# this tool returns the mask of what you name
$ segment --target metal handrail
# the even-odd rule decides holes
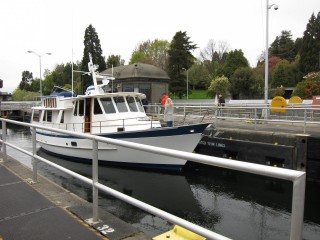
[[[93,186],[93,221],[98,220],[98,190],[100,190],[155,215],[165,219],[170,222],[177,224],[210,239],[224,240],[228,238],[197,225],[154,207],[150,205],[121,193],[99,183],[98,180],[98,142],[102,142],[129,148],[162,155],[166,156],[175,157],[209,165],[255,174],[291,181],[293,182],[292,207],[290,238],[292,240],[297,240],[302,239],[303,220],[305,195],[306,173],[299,171],[273,167],[250,163],[233,160],[231,161],[226,161],[222,158],[215,157],[190,153],[141,144],[119,140],[61,130],[5,119],[1,119],[3,132],[1,142],[3,146],[2,150],[5,162],[7,159],[7,154],[6,147],[9,146],[26,154],[33,157],[33,172],[34,179],[36,182],[37,168],[37,160],[42,161]],[[36,150],[36,128],[89,139],[92,139],[92,146],[93,173],[92,180],[49,161],[37,155]],[[6,141],[6,122],[32,128],[32,135],[33,153],[29,152]]]
[[[261,105],[257,106],[227,105],[223,107],[219,107],[215,105],[202,105],[174,104],[175,109],[174,118],[177,119],[182,119],[181,122],[185,123],[188,117],[192,119],[197,116],[201,122],[206,121],[211,123],[213,118],[216,124],[218,119],[226,119],[240,121],[244,120],[249,121],[255,124],[262,123],[282,122],[283,123],[294,124],[299,123],[303,124],[303,133],[306,133],[306,131],[308,124],[316,125],[320,125],[320,105],[300,106],[291,105],[284,108],[279,108]],[[285,110],[285,113],[271,112],[277,110]],[[219,116],[219,110],[223,111],[223,116]],[[150,106],[159,107],[158,105],[148,105]],[[211,114],[207,113],[211,112]]]

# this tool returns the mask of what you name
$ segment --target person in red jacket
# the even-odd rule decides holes
[[[160,113],[164,113],[164,110],[165,104],[168,98],[169,98],[167,94],[165,93],[163,93],[162,96],[160,103],[161,103]]]
[[[167,93],[163,93],[162,95],[161,104],[163,106],[165,106],[166,100],[168,99],[168,95],[165,94]]]

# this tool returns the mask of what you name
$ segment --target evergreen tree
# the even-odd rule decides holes
[[[93,64],[98,65],[98,67],[97,71],[100,72],[106,69],[106,65],[104,57],[102,55],[102,49],[101,47],[99,38],[97,33],[94,27],[90,24],[86,29],[85,31],[84,42],[84,49],[81,67],[81,71],[83,71],[88,72],[89,54],[90,53],[92,57]],[[91,76],[85,75],[82,76],[83,86],[85,90],[89,85],[93,84],[92,83],[92,80]]]
[[[314,14],[313,13],[311,17],[304,33],[301,47],[300,52],[300,69],[304,76],[305,75],[311,72],[318,71],[320,70],[320,61],[319,57],[320,51],[320,13],[319,11],[316,18]]]
[[[33,74],[31,72],[27,71],[23,71],[22,74],[22,79],[19,85],[19,89],[22,90],[30,91],[31,89],[31,83],[33,80]]]
[[[275,40],[271,45],[270,49],[269,49],[271,57],[272,56],[277,56],[281,58],[281,59],[285,59],[289,61],[290,62],[294,60],[295,59],[294,42],[292,39],[292,36],[291,31],[282,31],[280,36],[277,36]]]
[[[191,51],[197,48],[195,44],[190,41],[190,37],[188,37],[186,32],[179,31],[175,35],[171,43],[170,48],[168,51],[169,58],[168,63],[168,74],[171,80],[169,87],[170,91],[181,98],[184,93],[186,93],[186,79],[184,75],[184,71],[192,66],[196,58],[192,55]]]

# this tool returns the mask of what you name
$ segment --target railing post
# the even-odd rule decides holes
[[[37,182],[37,177],[38,161],[34,156],[32,160],[33,172],[33,181],[36,182]],[[36,128],[34,127],[32,127],[32,142],[33,156],[37,155],[36,154]]]
[[[255,131],[257,127],[257,109],[255,106],[254,111],[254,116],[255,122],[254,120],[255,127]]]
[[[302,174],[301,177],[293,181],[293,186],[292,207],[291,225],[290,234],[290,240],[301,240],[302,238],[303,227],[304,215],[305,193],[306,178],[306,174]]]
[[[7,128],[6,127],[6,121],[2,121],[2,135],[3,145],[2,147],[3,151],[2,149],[3,155],[3,161],[7,161],[7,156],[6,141]]]
[[[304,133],[306,133],[306,126],[307,120],[307,116],[306,107],[304,110]]]
[[[93,182],[92,187],[93,193],[92,191],[93,207],[93,216],[92,218],[93,222],[97,222],[98,220],[98,189],[95,185],[97,182],[98,184],[98,141],[96,140],[92,140],[92,180]]]

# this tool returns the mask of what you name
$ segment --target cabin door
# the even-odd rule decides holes
[[[85,98],[85,125],[84,123],[85,129],[85,133],[90,133],[91,131],[91,98],[87,98],[86,100]]]

